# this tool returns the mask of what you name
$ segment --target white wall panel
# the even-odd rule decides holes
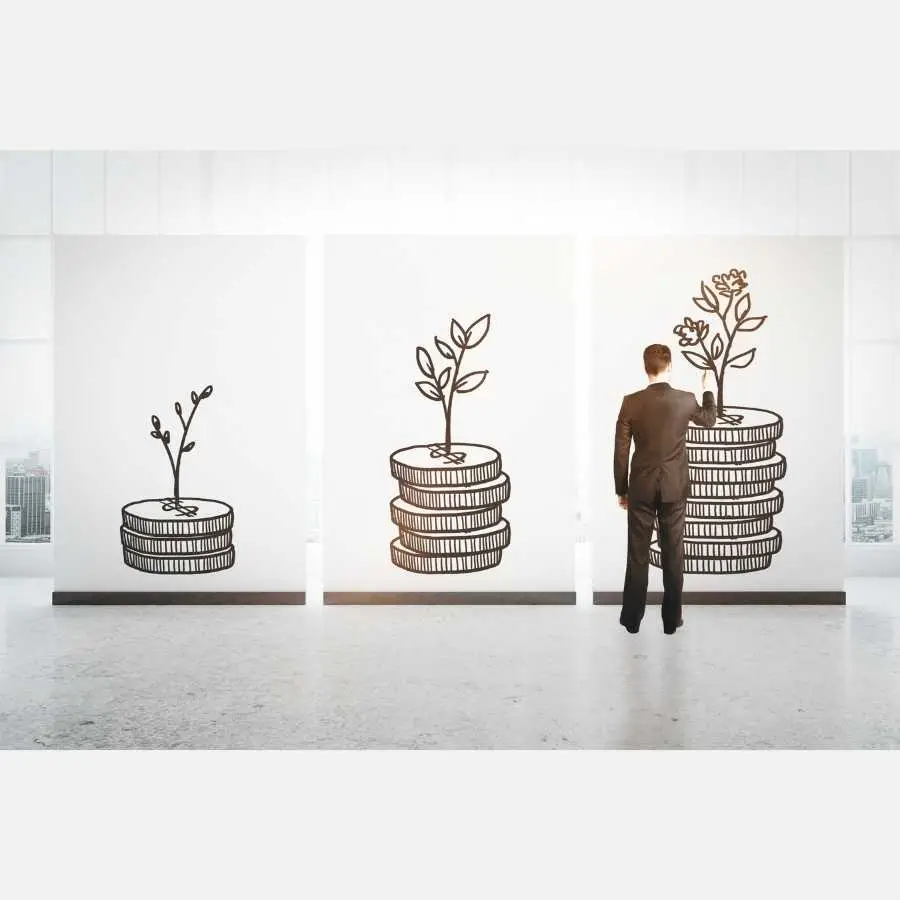
[[[892,152],[853,152],[851,159],[851,229],[854,236],[900,235],[900,156]]]
[[[49,339],[52,335],[52,270],[51,239],[47,237],[17,237],[0,239],[0,339]]]
[[[804,235],[844,235],[849,233],[850,213],[850,153],[838,151],[810,151],[799,153],[799,234]]]
[[[98,151],[66,151],[53,154],[53,229],[55,234],[103,234],[105,230],[105,153]]]
[[[900,339],[900,238],[858,238],[849,241],[850,261],[850,330],[849,341]]]
[[[390,167],[388,154],[343,151],[331,154],[329,161],[328,188],[328,209],[324,228],[338,233],[381,232],[394,230],[395,215],[390,198]]]
[[[159,167],[159,230],[161,234],[182,235],[207,233],[211,228],[211,154],[195,151],[167,151],[160,154]]]
[[[402,223],[430,231],[438,229],[448,220],[450,197],[450,163],[446,154],[417,155],[409,153],[396,153],[391,155],[389,171],[391,202]]]
[[[266,233],[271,230],[274,157],[271,152],[245,151],[218,151],[213,154],[212,204],[213,208],[213,231],[218,234],[247,234]]]
[[[798,157],[796,153],[780,151],[776,152],[748,152],[743,154],[742,173],[741,232],[747,235],[795,235],[798,229]]]
[[[684,155],[676,152],[656,151],[621,152],[603,152],[594,156],[577,158],[574,164],[579,225],[586,230],[601,234],[654,235],[676,235],[681,233],[684,223],[685,176]]]
[[[0,152],[0,234],[21,235],[49,234],[51,230],[51,189],[52,177],[51,154],[47,152],[16,151],[12,152]]]
[[[567,209],[572,200],[572,186],[566,161],[551,162],[549,157],[497,153],[487,154],[455,154],[450,161],[449,214],[452,230],[474,233],[483,232],[532,233],[566,229],[560,221],[560,213]]]
[[[303,234],[318,231],[322,226],[329,200],[329,154],[323,151],[278,151],[272,155],[272,230],[277,233],[296,233]]]
[[[741,221],[742,172],[742,154],[733,152],[692,152],[685,154],[685,233],[695,235],[731,235],[739,233]]]
[[[155,234],[159,233],[159,154],[155,152],[108,152],[106,159],[106,231],[110,234],[130,234],[134,235]]]

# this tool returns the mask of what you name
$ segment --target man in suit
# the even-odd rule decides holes
[[[690,423],[709,428],[715,426],[717,409],[713,393],[707,389],[708,371],[704,370],[701,383],[703,402],[701,407],[692,393],[670,387],[671,351],[666,345],[654,344],[644,349],[643,360],[649,383],[645,389],[625,396],[617,419],[614,455],[614,477],[619,506],[628,511],[628,550],[620,623],[631,633],[637,633],[646,608],[650,546],[654,520],[658,520],[664,589],[662,612],[664,632],[671,635],[683,624],[681,610],[683,578],[683,534],[687,499],[690,493],[689,473],[685,439]],[[632,439],[635,446],[629,478],[629,455]]]

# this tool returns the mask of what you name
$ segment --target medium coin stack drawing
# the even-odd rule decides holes
[[[479,571],[500,565],[503,550],[510,542],[510,525],[502,515],[502,505],[510,496],[510,480],[502,470],[501,456],[495,449],[482,445],[453,443],[448,452],[442,443],[404,448],[390,455],[391,473],[399,482],[399,494],[391,503],[391,518],[400,531],[390,546],[393,564],[408,571],[424,574],[447,574]]]
[[[712,277],[713,289],[701,281],[701,295],[693,301],[703,311],[717,316],[725,330],[707,343],[710,327],[703,319],[686,319],[674,329],[681,347],[695,347],[699,350],[681,350],[684,356],[694,367],[714,372],[717,389],[717,422],[712,429],[690,426],[686,438],[691,487],[686,512],[684,539],[684,572],[696,574],[736,574],[765,570],[782,547],[782,533],[775,525],[775,516],[783,510],[783,495],[777,484],[786,474],[787,462],[776,446],[783,433],[783,418],[772,410],[724,405],[725,372],[729,368],[746,368],[755,360],[756,348],[733,355],[731,351],[738,332],[756,331],[768,316],[752,317],[746,270],[733,269]],[[658,536],[651,545],[651,565],[662,567]],[[729,326],[728,313],[733,313],[734,322]]]
[[[457,394],[475,391],[485,380],[488,370],[475,370],[461,376],[461,364],[466,351],[480,344],[490,328],[490,315],[481,316],[466,330],[455,318],[451,322],[451,344],[434,337],[436,348],[443,358],[452,362],[438,373],[428,349],[420,346],[416,351],[417,366],[427,380],[415,382],[420,394],[443,405],[445,432],[443,441],[405,447],[390,455],[390,473],[398,481],[399,493],[390,503],[390,516],[400,533],[389,546],[393,565],[416,574],[459,574],[485,570],[501,564],[503,551],[510,543],[510,524],[503,516],[503,505],[510,497],[510,479],[502,469],[501,455],[495,448],[482,444],[453,442],[451,434],[453,400]]]
[[[234,565],[235,549],[232,542],[233,510],[229,505],[218,501],[199,498],[186,498],[177,502],[173,499],[156,499],[139,501],[126,505],[122,511],[123,522],[121,532],[124,560],[129,567],[151,574],[196,574],[220,571]]]
[[[186,419],[179,401],[173,405],[182,427],[182,434],[176,452],[172,453],[170,432],[163,429],[158,415],[151,416],[151,437],[160,441],[167,455],[173,478],[173,492],[171,497],[140,500],[125,505],[122,509],[122,522],[120,533],[124,562],[128,567],[150,574],[201,574],[221,571],[231,567],[236,559],[232,536],[234,512],[229,504],[216,500],[182,496],[180,488],[181,465],[184,455],[194,449],[195,441],[187,442],[187,435],[200,403],[213,394],[212,384],[199,392],[191,392],[192,408]]]

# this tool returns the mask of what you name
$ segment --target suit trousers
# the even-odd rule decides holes
[[[646,610],[649,564],[649,554],[654,522],[658,521],[664,591],[661,611],[664,626],[675,626],[681,618],[684,555],[683,540],[686,500],[682,499],[672,502],[663,502],[658,491],[653,501],[628,499],[628,546],[622,610],[620,621],[623,625],[639,626]]]

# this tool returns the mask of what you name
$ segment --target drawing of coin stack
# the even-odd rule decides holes
[[[510,479],[502,469],[501,454],[495,449],[484,444],[452,442],[451,429],[453,402],[457,394],[473,392],[486,381],[487,370],[477,370],[460,375],[464,354],[482,342],[490,328],[490,315],[484,315],[465,330],[455,318],[451,321],[451,344],[434,337],[437,350],[451,364],[437,372],[429,350],[419,346],[416,352],[417,366],[427,380],[415,382],[420,393],[428,399],[442,404],[445,426],[444,441],[401,448],[390,455],[390,471],[399,484],[399,495],[390,502],[391,519],[400,533],[391,543],[391,560],[396,567],[419,574],[459,574],[485,570],[499,565],[510,540],[510,524],[503,516],[503,505],[510,497]]]
[[[728,406],[724,405],[724,385],[727,368],[744,369],[754,361],[756,348],[733,354],[733,343],[739,333],[759,330],[768,316],[752,316],[746,271],[735,269],[712,277],[713,289],[701,281],[701,295],[693,301],[703,311],[718,318],[724,331],[707,341],[711,329],[705,320],[686,318],[674,329],[681,347],[696,347],[681,353],[694,367],[711,371],[715,376],[717,391],[717,421],[713,428],[690,426],[686,439],[692,493],[687,502],[684,538],[684,573],[705,574],[739,574],[767,569],[782,546],[782,536],[773,519],[783,508],[783,495],[777,484],[786,474],[786,460],[776,446],[783,433],[783,418],[774,411],[752,407]],[[661,568],[661,555],[657,536],[651,547],[651,564]]]

